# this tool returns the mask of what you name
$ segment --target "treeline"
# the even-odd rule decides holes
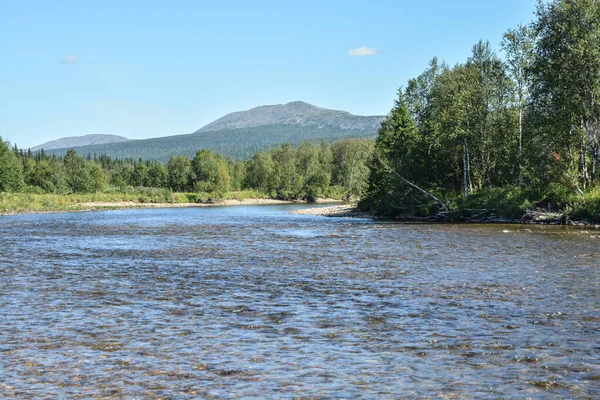
[[[204,132],[193,134],[171,136],[124,142],[85,146],[85,148],[77,149],[84,154],[105,154],[115,158],[128,158],[148,160],[154,160],[164,163],[168,162],[172,155],[181,155],[192,159],[198,149],[207,149],[224,156],[236,160],[243,160],[248,159],[257,153],[266,151],[282,143],[290,143],[295,146],[305,140],[319,141],[326,140],[332,143],[345,138],[375,138],[377,130],[342,129],[326,124],[322,126],[273,125]],[[66,149],[48,150],[49,154],[66,155]]]
[[[41,151],[36,153],[13,148],[0,139],[0,192],[54,193],[63,194],[129,191],[133,188],[161,188],[176,192],[205,193],[217,198],[230,191],[253,190],[277,199],[308,199],[327,196],[344,197],[358,196],[365,188],[369,171],[368,166],[374,143],[372,139],[342,139],[334,143],[305,141],[296,146],[285,144],[257,154],[246,161],[236,161],[209,150],[199,150],[192,159],[182,156],[172,156],[166,164],[160,162],[129,159],[114,159],[106,155],[89,155],[85,158],[72,149],[63,157]]]
[[[501,44],[503,58],[497,55],[488,42],[481,41],[473,47],[471,56],[463,63],[450,66],[434,58],[426,70],[400,90],[395,106],[382,124],[376,143],[368,189],[361,206],[379,213],[425,215],[451,208],[487,207],[486,201],[495,198],[497,208],[503,203],[520,210],[543,203],[552,207],[566,207],[571,201],[581,201],[599,185],[597,173],[600,163],[600,2],[596,0],[556,0],[538,3],[536,20],[526,26],[520,26],[505,33]],[[597,200],[588,210],[591,217],[597,218],[599,204]]]

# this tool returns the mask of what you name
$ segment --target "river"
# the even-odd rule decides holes
[[[548,398],[600,398],[600,232],[569,228],[508,225],[411,225],[289,214],[300,205],[133,210],[0,217],[0,394],[18,398],[322,398]]]

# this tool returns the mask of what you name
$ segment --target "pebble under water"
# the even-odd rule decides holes
[[[600,398],[600,232],[556,227],[481,225],[409,225],[289,214],[298,205],[138,210],[0,217],[0,395],[18,398],[384,398]]]

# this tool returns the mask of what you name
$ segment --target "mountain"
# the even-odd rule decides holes
[[[329,127],[344,130],[352,130],[376,132],[383,117],[377,116],[357,116],[344,111],[333,110],[322,108],[300,101],[285,104],[261,106],[245,111],[231,113],[199,129],[196,133],[221,130],[238,129],[254,127],[275,125],[309,127]]]
[[[155,160],[165,162],[173,155],[183,155],[191,158],[200,149],[208,149],[236,159],[247,159],[256,153],[284,143],[296,144],[304,140],[326,140],[333,141],[344,138],[354,138],[375,137],[383,116],[356,116],[344,111],[331,110],[318,107],[302,102],[294,102],[283,105],[262,106],[245,111],[231,113],[207,125],[191,134],[162,137],[142,140],[131,140],[119,143],[108,143],[74,147],[81,155],[105,154],[118,158],[128,157]],[[61,149],[55,149],[48,152],[61,155],[65,154],[68,147]]]
[[[79,147],[91,145],[99,145],[111,143],[115,143],[129,141],[127,138],[115,135],[96,134],[82,136],[61,138],[56,140],[47,142],[43,144],[31,148],[32,151],[37,151],[43,149],[48,150]]]

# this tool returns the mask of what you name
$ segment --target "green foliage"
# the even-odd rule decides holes
[[[167,187],[169,180],[169,174],[167,168],[163,164],[157,163],[153,163],[148,167],[146,185],[150,187]]]
[[[188,158],[181,156],[171,156],[171,157],[167,165],[168,175],[168,183],[170,188],[174,191],[183,192],[191,190],[191,182],[192,166],[191,162]]]
[[[336,197],[345,197],[360,196],[365,191],[369,172],[368,164],[374,147],[374,141],[370,139],[343,139],[334,143],[331,148],[332,156],[332,184],[337,187],[334,191],[337,195]]]
[[[571,199],[568,203],[571,209],[565,213],[572,219],[581,219],[591,221],[600,221],[600,189],[596,189],[583,196],[579,196],[575,199]]]
[[[266,151],[283,143],[289,143],[295,145],[307,140],[318,142],[325,140],[331,142],[346,138],[374,138],[376,132],[350,129],[342,129],[330,126],[269,125],[239,129],[232,129],[156,138],[118,143],[86,146],[77,149],[82,154],[104,154],[114,158],[127,158],[149,160],[167,163],[172,155],[193,158],[198,149],[205,149],[221,154],[225,157],[237,160],[247,160],[257,153]],[[66,154],[66,149],[48,150],[46,154],[62,156]]]
[[[261,192],[269,194],[275,198],[287,200],[294,199],[304,199],[309,200],[319,197],[328,197],[334,194],[336,198],[347,198],[360,194],[366,184],[368,169],[366,164],[370,158],[373,147],[373,141],[365,139],[347,139],[336,142],[332,145],[323,141],[318,144],[311,141],[302,142],[298,147],[287,144],[276,147],[265,153],[258,153],[245,164],[246,171],[244,183],[245,187]]]
[[[538,3],[537,18],[533,25],[536,36],[535,57],[531,70],[533,79],[532,93],[535,117],[541,127],[535,131],[537,142],[545,154],[555,153],[563,167],[559,172],[576,179],[573,181],[585,189],[591,184],[591,162],[600,168],[600,104],[597,100],[600,94],[600,3],[595,0],[556,0],[545,3]],[[535,155],[540,147],[532,147],[531,152]]]
[[[247,162],[246,169],[246,175],[243,186],[265,193],[272,194],[275,189],[275,177],[274,173],[275,165],[271,153],[257,153]]]
[[[496,215],[511,219],[516,219],[521,218],[525,210],[533,207],[528,198],[529,194],[517,187],[505,189],[501,188],[495,188],[475,193],[467,198],[463,196],[459,196],[452,200],[456,209],[474,210],[478,211],[482,209],[491,211]]]
[[[132,196],[131,201],[149,203],[178,201],[208,203],[215,202],[231,193],[283,199],[312,199],[316,197],[326,197],[335,194],[336,198],[349,197],[358,193],[364,185],[366,164],[372,149],[372,140],[346,140],[341,144],[332,145],[325,141],[318,143],[307,141],[295,146],[289,144],[280,146],[263,153],[258,153],[248,161],[234,161],[205,149],[200,149],[192,160],[182,156],[172,156],[166,166],[158,162],[129,159],[113,159],[106,155],[88,155],[85,159],[72,148],[65,157],[50,156],[44,151],[34,154],[16,149],[7,152],[14,160],[19,171],[25,171],[25,186],[19,189],[31,194],[53,193],[64,194],[102,193]],[[343,169],[336,164],[341,160],[334,158],[332,149],[345,149],[344,158],[352,159],[353,166],[350,171],[352,185],[346,185],[346,195],[339,194],[339,187],[332,191],[332,171],[338,171],[338,176],[343,176]],[[186,193],[186,199],[173,198],[172,191]]]
[[[49,160],[42,160],[35,163],[33,167],[26,173],[26,183],[29,185],[38,187],[46,193],[56,193],[59,187],[64,186],[63,178],[60,173],[58,168]]]
[[[0,136],[0,192],[12,192],[17,191],[23,187],[23,169],[22,165],[17,158],[15,154],[11,151],[8,143],[3,141]]]
[[[107,180],[105,173],[100,165],[92,161],[86,161],[86,171],[89,175],[89,182],[87,186],[87,190],[92,193],[102,192],[106,186]]]
[[[194,192],[209,192],[224,193],[229,191],[231,179],[229,173],[229,167],[226,161],[221,155],[212,153],[210,150],[199,150],[191,163],[192,173],[194,184]]]
[[[153,188],[138,188],[134,191],[137,192],[138,196],[137,200],[141,203],[174,203],[173,193],[169,189]]]
[[[99,164],[91,160],[87,161],[82,158],[75,150],[71,149],[63,159],[63,166],[65,177],[66,187],[69,193],[94,193],[103,191],[107,183],[107,179],[104,171]],[[53,180],[51,174],[47,174],[48,179],[42,186],[48,188],[52,188]]]
[[[600,2],[593,0],[555,0],[539,3],[537,17],[531,28],[521,26],[506,32],[502,45],[507,59],[503,62],[496,56],[487,42],[480,41],[473,47],[471,56],[463,63],[450,67],[438,64],[437,59],[418,77],[409,81],[405,90],[400,90],[397,104],[382,124],[375,147],[376,158],[372,159],[368,191],[360,204],[364,208],[390,215],[424,215],[438,211],[439,197],[454,209],[489,208],[500,215],[517,218],[528,208],[541,203],[569,209],[575,215],[598,219],[595,200],[584,203],[597,183],[596,172],[600,167],[600,94]]]
[[[73,149],[70,149],[67,153],[63,161],[66,178],[66,183],[68,188],[71,193],[84,193],[88,192],[90,177],[86,168],[85,160]]]
[[[413,118],[410,114],[404,95],[400,92],[399,97],[393,109],[383,122],[375,145],[374,156],[371,161],[371,171],[368,181],[368,187],[360,207],[364,209],[372,209],[379,213],[402,213],[407,203],[395,205],[396,200],[402,197],[408,189],[405,186],[404,182],[398,180],[393,172],[404,176],[410,180],[414,180],[419,168],[413,161],[418,159],[414,153],[420,148],[418,130]]]

